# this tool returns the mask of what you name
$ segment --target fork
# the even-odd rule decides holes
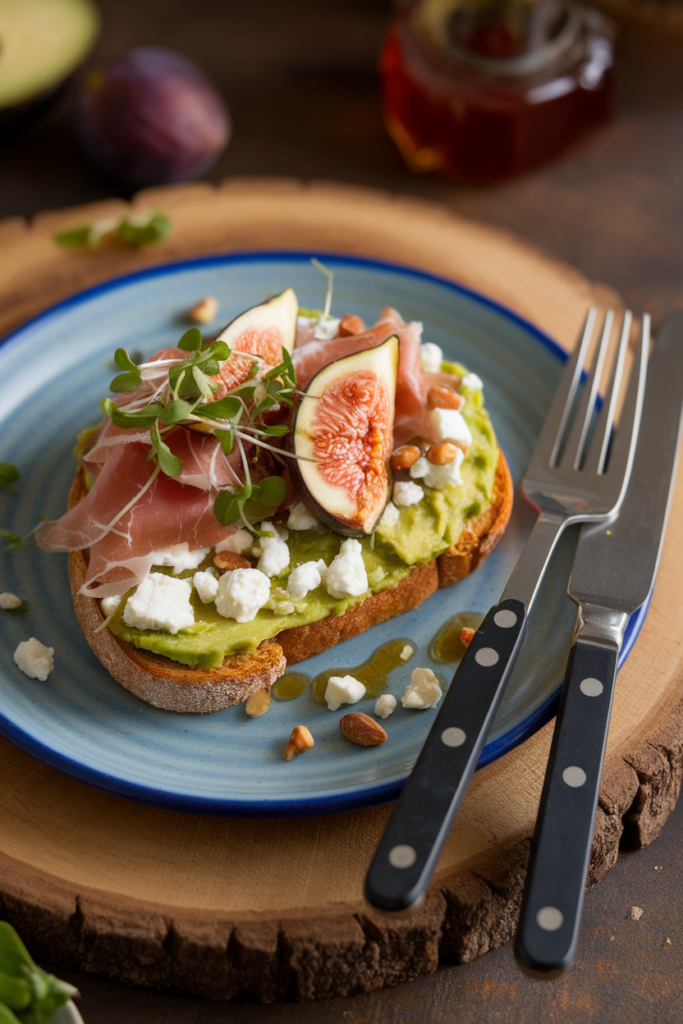
[[[571,418],[598,315],[591,307],[577,345],[564,370],[522,484],[522,492],[539,516],[499,603],[490,609],[467,649],[378,846],[365,880],[365,897],[372,906],[384,912],[404,912],[420,905],[483,747],[523,641],[529,613],[549,558],[562,531],[574,523],[605,520],[618,510],[627,486],[640,422],[649,344],[647,330],[642,331],[616,430],[615,419],[621,394],[632,316],[625,314],[606,398],[599,408],[595,429],[589,439],[614,321],[614,311],[608,311],[572,424]]]

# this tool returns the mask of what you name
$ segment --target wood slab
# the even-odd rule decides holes
[[[315,818],[264,821],[197,816],[147,807],[69,779],[0,738],[3,784],[0,790],[0,915],[20,929],[36,956],[145,986],[179,988],[218,1000],[244,995],[265,1001],[289,998],[308,1000],[377,989],[435,970],[440,959],[464,963],[508,940],[513,933],[552,728],[549,724],[520,747],[476,774],[444,852],[427,901],[413,917],[381,918],[363,904],[360,894],[367,863],[391,810],[387,807]],[[341,186],[283,181],[231,181],[217,189],[204,184],[145,192],[135,199],[137,209],[157,205],[173,217],[174,235],[151,251],[63,252],[51,241],[53,231],[127,207],[119,201],[41,215],[29,226],[19,219],[0,223],[0,334],[67,294],[130,269],[196,254],[265,248],[327,250],[386,258],[418,266],[475,287],[526,316],[570,348],[588,303],[617,302],[615,295],[511,236],[468,222],[425,202]],[[681,782],[683,735],[680,569],[683,561],[683,478],[680,474],[651,611],[618,682],[589,877],[592,885],[615,863],[621,845],[639,848],[655,838],[675,803]]]

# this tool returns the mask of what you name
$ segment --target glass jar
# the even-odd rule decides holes
[[[601,13],[566,0],[424,0],[400,5],[388,31],[380,59],[384,119],[409,168],[417,172],[439,171],[469,180],[493,181],[515,176],[555,156],[586,126],[606,121],[611,114],[613,93],[614,27]]]

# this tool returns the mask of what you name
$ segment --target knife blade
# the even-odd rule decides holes
[[[629,486],[618,516],[610,522],[582,527],[568,590],[570,596],[579,606],[577,630],[570,655],[544,783],[530,857],[515,948],[517,959],[524,968],[545,975],[557,974],[572,962],[577,942],[619,653],[629,618],[649,597],[656,575],[676,473],[683,419],[683,310],[669,315],[658,333],[650,360],[639,436]]]

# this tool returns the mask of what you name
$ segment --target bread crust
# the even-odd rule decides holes
[[[69,559],[71,591],[78,620],[91,649],[114,679],[141,699],[163,709],[180,712],[209,713],[241,703],[258,689],[268,689],[285,672],[286,666],[316,655],[344,640],[364,632],[372,626],[412,610],[439,588],[453,585],[478,567],[499,541],[509,521],[513,499],[513,482],[503,453],[499,450],[491,504],[481,515],[471,520],[458,542],[436,559],[419,564],[395,586],[369,596],[340,615],[331,615],[317,622],[283,631],[274,639],[265,641],[252,653],[227,657],[221,666],[211,669],[189,668],[162,656],[138,649],[115,636],[108,628],[101,629],[104,618],[98,601],[79,593],[87,575],[87,562],[83,551],[71,553]],[[79,502],[87,491],[84,471],[80,467],[69,494],[69,509]]]

